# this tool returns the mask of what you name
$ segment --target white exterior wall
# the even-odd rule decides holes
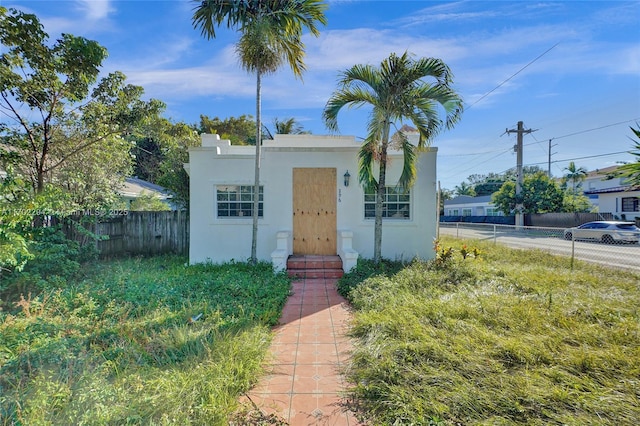
[[[599,212],[609,212],[621,219],[623,214],[626,220],[633,221],[637,218],[640,218],[640,212],[626,212],[622,211],[622,198],[636,197],[640,197],[640,191],[626,191],[628,192],[605,193],[599,194]]]
[[[453,210],[457,210],[460,217],[463,213],[463,210],[468,209],[472,210],[471,216],[485,216],[487,208],[493,207],[493,205],[486,203],[470,203],[466,204],[455,204],[447,205],[445,210],[447,215],[453,215],[452,212]]]
[[[257,258],[269,262],[271,254],[276,248],[276,236],[279,231],[293,231],[292,201],[292,176],[294,167],[323,168],[337,168],[337,231],[353,231],[352,247],[362,257],[373,258],[374,220],[364,220],[364,191],[358,183],[357,154],[360,146],[353,137],[343,137],[300,135],[276,135],[276,141],[267,141],[263,144],[260,180],[264,188],[264,217],[259,219]],[[203,147],[190,149],[190,162],[187,167],[190,177],[190,263],[211,261],[217,263],[233,260],[246,261],[251,255],[252,218],[217,219],[214,187],[219,184],[254,185],[255,147],[230,147],[227,141],[220,141],[210,135],[203,135]],[[411,192],[411,220],[383,220],[382,253],[384,258],[408,260],[417,257],[428,260],[434,256],[433,243],[436,233],[436,149],[432,148],[418,156],[416,184]],[[386,183],[391,186],[396,183],[402,167],[402,157],[392,153]],[[348,169],[351,176],[349,188],[343,185],[343,176]]]
[[[609,167],[601,170],[590,172],[581,185],[581,189],[585,191],[599,190],[626,185],[624,182],[625,178],[617,177],[611,179],[607,179],[607,175],[614,172],[618,167]],[[569,188],[571,185],[571,181],[566,184]]]

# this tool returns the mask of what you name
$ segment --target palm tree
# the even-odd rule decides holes
[[[635,162],[625,164],[619,167],[617,171],[617,176],[627,178],[625,182],[632,186],[640,186],[640,124],[636,130],[633,127],[629,127],[633,133],[638,140],[631,140],[635,142],[634,143],[635,151],[631,151],[629,152],[637,158]]]
[[[270,130],[265,126],[263,126],[263,131],[266,135],[268,139],[273,139],[273,134],[309,134],[310,132],[303,129],[302,125],[298,123],[296,119],[292,117],[290,118],[281,120],[276,117],[273,119],[274,133],[272,134]]]
[[[470,184],[466,182],[461,182],[461,184],[456,186],[455,187],[455,191],[456,195],[460,196],[463,195],[472,196],[476,196],[475,190],[473,186]]]
[[[587,170],[583,167],[577,167],[573,161],[564,169],[568,172],[564,177],[565,181],[572,181],[572,189],[575,194],[576,191],[576,187],[579,186],[582,181],[586,178],[587,174]]]
[[[274,124],[275,132],[278,134],[308,134],[309,132],[304,130],[301,124],[300,124],[293,118],[282,120],[275,118],[273,122]]]
[[[368,65],[356,65],[341,73],[340,87],[329,99],[323,112],[323,118],[328,128],[334,131],[338,130],[337,116],[343,106],[356,107],[367,105],[372,107],[371,118],[368,123],[368,133],[359,152],[359,181],[366,188],[376,190],[374,237],[374,261],[377,265],[381,260],[382,226],[382,214],[386,183],[387,152],[391,143],[404,154],[403,168],[398,184],[404,191],[412,186],[416,175],[415,167],[417,150],[424,149],[443,126],[449,129],[459,120],[463,109],[462,98],[451,88],[452,74],[449,68],[442,60],[434,58],[421,58],[414,61],[406,51],[401,57],[394,53],[382,62],[379,68]],[[394,140],[390,140],[391,125],[401,124],[403,120],[410,120],[420,135],[417,147],[411,144],[403,131],[396,132]],[[376,181],[373,165],[379,163],[379,173]],[[444,112],[444,122],[441,116]]]
[[[304,28],[308,29],[314,36],[318,36],[319,32],[316,23],[326,24],[324,13],[327,5],[319,0],[196,0],[197,5],[194,10],[193,21],[194,28],[200,28],[202,35],[208,38],[215,38],[215,29],[224,23],[227,28],[237,29],[241,35],[236,47],[236,51],[245,70],[256,74],[256,141],[255,174],[253,197],[253,223],[251,257],[251,263],[257,262],[257,242],[261,145],[262,141],[261,132],[261,76],[276,72],[286,60],[296,77],[300,77],[305,69],[303,60],[305,52],[303,43],[301,39]]]

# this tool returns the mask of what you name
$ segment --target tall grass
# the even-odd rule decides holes
[[[271,336],[269,326],[276,323],[289,292],[290,280],[283,274],[273,274],[270,264],[253,265],[239,264],[186,266],[182,257],[159,257],[100,262],[84,269],[84,279],[66,283],[61,288],[48,287],[40,295],[25,295],[14,303],[14,312],[0,311],[0,425],[81,425],[172,424],[225,425],[238,407],[238,397],[252,386],[260,374]]]
[[[438,261],[412,263],[390,274],[388,266],[382,274],[371,273],[371,265],[359,264],[354,275],[346,274],[339,286],[356,308],[352,330],[356,345],[350,366],[346,371],[351,386],[347,394],[351,407],[371,425],[490,425],[545,424],[590,425],[638,425],[640,415],[640,275],[580,263],[571,272],[569,260],[539,251],[520,251],[482,243],[451,240],[443,241]],[[479,251],[462,259],[461,250],[471,251],[471,245]],[[369,278],[361,281],[362,267]]]

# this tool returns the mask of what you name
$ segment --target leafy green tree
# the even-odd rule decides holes
[[[193,17],[193,25],[201,30],[202,35],[208,38],[215,38],[215,28],[226,22],[226,28],[236,28],[241,35],[236,47],[242,66],[245,70],[256,74],[256,144],[253,218],[251,262],[256,263],[259,199],[258,195],[261,157],[262,128],[261,117],[261,84],[262,76],[276,72],[286,60],[295,76],[300,77],[305,69],[303,60],[305,52],[302,40],[302,31],[306,28],[315,36],[320,35],[316,23],[326,24],[325,10],[328,6],[320,0],[198,0]]]
[[[587,197],[583,194],[571,191],[565,191],[563,199],[562,212],[591,212],[594,208],[594,207]]]
[[[538,213],[561,212],[563,207],[564,193],[557,183],[548,177],[546,173],[541,171],[537,173],[524,176],[521,193],[516,198],[516,183],[512,180],[505,182],[500,189],[500,190],[493,194],[492,199],[493,204],[506,215],[512,215],[515,211],[516,205],[521,203],[523,207],[522,213],[526,213],[533,214]]]
[[[135,137],[131,149],[131,155],[134,159],[133,170],[133,175],[140,179],[151,182],[157,182],[160,174],[160,166],[165,154],[160,142],[157,138],[150,136]]]
[[[173,124],[166,121],[165,124],[166,128],[162,142],[164,156],[160,164],[160,170],[158,179],[154,182],[164,187],[172,193],[172,202],[176,205],[184,209],[188,209],[189,205],[189,178],[183,166],[184,164],[189,162],[189,148],[200,146],[201,142],[200,138],[190,125],[183,123],[177,123]]]
[[[142,194],[132,201],[129,207],[129,210],[134,211],[169,211],[171,207],[156,194],[152,193],[143,192]]]
[[[538,166],[523,166],[522,170],[523,172],[523,177],[536,174],[540,172],[544,172],[544,170]],[[514,168],[509,169],[505,172],[503,177],[505,182],[508,180],[516,181],[517,177],[517,167],[512,167]]]
[[[619,167],[617,170],[618,177],[619,176],[625,177],[627,183],[633,186],[640,186],[640,126],[638,126],[638,129],[631,128],[631,130],[634,135],[638,140],[634,141],[635,151],[630,151],[631,154],[636,157],[636,161],[632,163],[625,164]]]
[[[582,181],[584,181],[587,175],[587,170],[583,167],[577,167],[572,160],[564,170],[568,172],[563,176],[563,182],[566,186],[567,181],[572,183],[572,191],[575,193],[577,189],[581,186]]]
[[[448,66],[441,59],[429,58],[412,59],[406,51],[401,57],[393,53],[376,68],[370,65],[356,65],[342,72],[338,90],[332,94],[323,111],[323,118],[328,128],[334,131],[338,130],[337,115],[344,106],[357,107],[367,105],[372,107],[371,119],[368,124],[368,134],[359,152],[359,181],[364,187],[376,190],[374,237],[374,263],[379,264],[381,260],[382,230],[382,214],[386,183],[387,153],[391,142],[390,137],[391,126],[406,120],[411,121],[419,133],[418,147],[410,143],[404,132],[400,131],[395,134],[397,146],[403,153],[403,168],[398,185],[405,190],[412,186],[416,175],[415,167],[417,150],[424,148],[443,127],[452,128],[460,118],[463,108],[462,98],[451,88],[452,75]],[[374,175],[374,162],[380,166],[377,180]],[[444,112],[444,121],[440,116]]]
[[[0,177],[0,279],[4,272],[9,272],[13,270],[21,270],[32,256],[28,248],[28,241],[25,237],[23,230],[30,225],[32,218],[27,209],[23,209],[29,194],[29,183],[15,176],[11,166],[6,166],[4,176]],[[0,283],[0,293],[3,289]]]
[[[190,147],[200,146],[201,142],[196,126],[187,124],[183,122],[174,123],[165,118],[159,117],[149,121],[143,126],[138,127],[137,131],[141,136],[134,138],[135,143],[131,150],[131,156],[135,158],[134,172],[137,177],[165,187],[172,194],[172,203],[183,209],[187,209],[189,204],[189,178],[183,166],[189,159],[188,151]]]
[[[200,115],[199,133],[218,134],[223,139],[229,139],[233,145],[255,145],[255,129],[256,123],[252,116],[248,115],[242,115],[239,117],[230,117],[223,120],[217,117],[211,118],[205,115]]]
[[[486,175],[475,174],[468,177],[467,179],[473,187],[476,196],[481,196],[490,195],[499,190],[502,185],[506,180],[505,176],[494,173],[490,173]]]
[[[42,227],[34,227],[33,223],[37,221],[41,222],[50,215],[60,212],[68,212],[72,207],[71,194],[53,186],[45,188],[42,192],[34,194],[30,182],[25,178],[15,173],[10,159],[5,158],[6,167],[4,176],[0,180],[0,275],[5,272],[21,271],[31,261],[42,252],[38,241],[44,232]],[[0,292],[2,285],[0,281]]]
[[[0,111],[7,121],[0,129],[0,136],[4,136],[5,147],[21,159],[14,170],[31,182],[34,193],[43,193],[47,185],[54,185],[78,195],[75,201],[80,203],[98,198],[109,189],[113,192],[116,185],[130,169],[129,146],[123,136],[132,132],[137,124],[151,115],[158,114],[165,106],[159,101],[144,102],[140,98],[144,91],[141,87],[125,84],[125,76],[119,72],[112,73],[98,81],[99,68],[107,55],[106,49],[96,42],[65,33],[49,47],[48,35],[35,15],[0,7],[0,39],[4,50],[0,58]]]

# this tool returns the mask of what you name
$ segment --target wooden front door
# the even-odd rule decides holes
[[[336,184],[336,168],[293,168],[293,253],[299,254],[336,255]]]

